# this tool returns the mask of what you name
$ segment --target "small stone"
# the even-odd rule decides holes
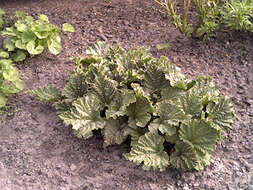
[[[71,171],[74,171],[77,167],[77,166],[73,164],[72,163],[70,167]]]

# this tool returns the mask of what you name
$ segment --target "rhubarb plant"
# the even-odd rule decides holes
[[[59,116],[67,126],[71,126],[75,135],[81,138],[87,139],[93,136],[93,131],[100,130],[104,138],[104,146],[118,145],[131,138],[130,152],[123,154],[125,158],[137,164],[142,164],[144,169],[157,169],[164,170],[169,166],[182,170],[200,170],[210,163],[211,154],[215,149],[217,141],[222,140],[222,134],[232,127],[234,116],[234,110],[230,99],[220,93],[213,79],[208,76],[198,76],[192,79],[181,72],[180,68],[170,63],[166,57],[154,58],[147,47],[143,47],[126,50],[116,45],[112,46],[104,42],[98,42],[86,50],[87,57],[76,57],[71,59],[76,63],[76,67],[62,91],[58,91],[56,87],[49,86],[32,90],[31,93],[39,99],[45,102],[53,102]]]

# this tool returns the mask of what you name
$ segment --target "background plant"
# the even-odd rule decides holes
[[[36,21],[32,16],[28,16],[24,11],[16,11],[16,18],[12,26],[5,28],[0,34],[5,37],[3,44],[3,48],[9,52],[13,52],[13,59],[15,62],[22,61],[26,58],[26,54],[35,55],[41,54],[47,47],[51,53],[56,55],[60,53],[62,48],[61,43],[61,36],[60,38],[61,30],[57,26],[50,23],[48,18],[45,14],[41,14]],[[62,30],[70,32],[74,32],[74,28],[69,24],[65,23]]]
[[[234,115],[233,105],[228,97],[221,95],[212,78],[207,76],[201,76],[191,79],[183,74],[178,67],[169,62],[167,58],[163,56],[158,59],[153,57],[146,47],[135,48],[127,50],[98,41],[93,47],[89,47],[86,52],[87,58],[77,57],[73,58],[76,68],[61,93],[56,88],[51,86],[36,89],[31,91],[36,97],[45,102],[54,102],[57,112],[66,125],[71,125],[75,135],[81,138],[87,139],[93,136],[93,130],[100,130],[104,137],[104,146],[124,143],[127,138],[131,138],[131,152],[124,154],[125,158],[137,164],[143,164],[144,169],[152,168],[163,170],[169,165],[182,170],[199,170],[208,165],[211,158],[211,153],[215,148],[217,141],[222,139],[222,133],[232,126]]]
[[[19,62],[25,60],[28,53],[31,55],[36,55],[42,53],[47,46],[49,51],[54,54],[60,53],[61,49],[61,40],[60,36],[61,30],[56,26],[50,23],[47,16],[43,14],[36,20],[22,11],[16,11],[16,17],[12,22],[11,26],[5,27],[0,33],[4,37],[3,44],[3,49],[0,49],[0,108],[2,108],[6,105],[7,101],[7,96],[21,91],[25,87],[19,76],[18,70],[13,66],[12,62]],[[74,32],[74,28],[70,24],[66,23],[62,27],[63,31]],[[4,11],[0,8],[0,28],[2,27],[4,22],[2,16],[4,15]]]
[[[214,31],[235,30],[239,30],[252,31],[252,22],[250,19],[252,18],[253,6],[252,0],[227,0],[223,1],[217,0],[183,0],[181,5],[182,9],[178,13],[176,9],[177,2],[172,0],[153,0],[160,5],[165,9],[167,14],[171,15],[173,20],[174,25],[178,28],[180,32],[188,36],[194,37],[201,38],[212,35]],[[196,9],[197,17],[197,22],[190,23],[188,19],[190,9]]]

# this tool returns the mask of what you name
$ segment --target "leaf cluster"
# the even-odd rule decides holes
[[[18,70],[13,66],[12,62],[17,62],[24,61],[26,58],[28,53],[31,55],[36,55],[42,53],[47,46],[49,51],[54,54],[60,53],[61,49],[61,41],[60,34],[61,30],[56,26],[50,23],[47,16],[42,13],[36,21],[32,16],[28,16],[25,12],[21,11],[16,11],[16,17],[14,20],[12,25],[3,29],[0,33],[4,38],[3,43],[3,49],[0,49],[0,109],[6,105],[8,95],[18,92],[24,88],[24,84],[19,78]],[[74,32],[74,28],[70,24],[66,23],[63,26],[63,31]],[[0,8],[0,30],[4,22],[3,21],[2,16],[4,15],[4,11]]]
[[[231,128],[234,117],[233,106],[229,98],[221,95],[212,78],[207,76],[201,76],[191,79],[183,74],[179,68],[168,61],[166,57],[155,58],[151,56],[147,47],[143,47],[126,50],[118,46],[112,46],[103,42],[98,42],[87,49],[85,58],[77,57],[72,59],[76,64],[76,68],[61,93],[54,87],[47,87],[36,89],[31,91],[36,97],[45,102],[53,102],[60,117],[66,125],[71,125],[76,136],[86,139],[92,136],[94,130],[100,130],[104,137],[104,147],[123,143],[127,138],[131,138],[131,152],[124,154],[125,158],[137,164],[143,164],[144,169],[153,168],[163,170],[170,165],[181,170],[203,169],[209,162],[217,141],[222,139],[222,133]]]
[[[219,0],[183,0],[179,6],[181,9],[181,14],[177,12],[176,8],[179,2],[171,0],[153,0],[158,4],[164,8],[167,14],[171,15],[174,24],[179,30],[179,31],[187,36],[198,38],[205,38],[211,36],[214,32],[219,31],[235,30],[252,31],[252,20],[253,5],[252,0],[227,0],[223,1]],[[189,10],[193,8],[196,12],[197,16],[197,21],[191,23],[188,19],[189,15]]]
[[[25,59],[27,52],[31,55],[37,55],[42,53],[46,47],[51,53],[56,55],[60,53],[62,48],[61,43],[61,36],[60,38],[61,30],[55,25],[50,23],[48,17],[43,14],[39,15],[37,20],[32,17],[28,15],[23,11],[16,11],[16,18],[12,26],[5,28],[0,34],[5,37],[3,44],[4,49],[10,52],[16,52],[15,61],[22,61]],[[64,31],[74,32],[74,28],[69,24],[65,23],[63,26]]]

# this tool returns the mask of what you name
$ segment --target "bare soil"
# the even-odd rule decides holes
[[[216,37],[212,38],[205,42],[194,39],[189,39],[181,35],[162,11],[152,0],[112,0],[109,4],[101,0],[1,0],[0,5],[10,17],[17,9],[26,11],[31,15],[36,16],[42,13],[48,15],[51,21],[59,26],[66,22],[73,24],[76,30],[74,34],[62,33],[62,39],[64,48],[61,54],[55,57],[46,52],[39,56],[33,57],[18,65],[22,78],[26,85],[24,91],[9,98],[10,114],[4,114],[0,123],[0,190],[91,190],[95,189],[108,190],[154,190],[158,189],[179,190],[229,190],[252,189],[253,181],[252,175],[253,169],[253,53],[253,34],[233,32],[229,33],[217,33]],[[182,68],[185,73],[191,75],[210,75],[214,77],[222,92],[232,98],[237,114],[233,129],[229,131],[222,143],[217,144],[217,149],[213,154],[211,165],[199,172],[182,172],[169,168],[165,172],[151,171],[146,171],[123,158],[122,154],[129,151],[127,144],[110,147],[104,150],[102,137],[97,135],[88,140],[77,139],[72,133],[70,128],[65,126],[58,117],[53,108],[38,101],[28,93],[29,89],[51,85],[62,88],[75,65],[69,60],[71,56],[84,55],[86,47],[97,40],[107,40],[112,43],[119,43],[126,48],[143,45],[150,46],[154,56],[166,55],[174,63]],[[171,47],[158,51],[154,46],[161,43],[169,43]]]

